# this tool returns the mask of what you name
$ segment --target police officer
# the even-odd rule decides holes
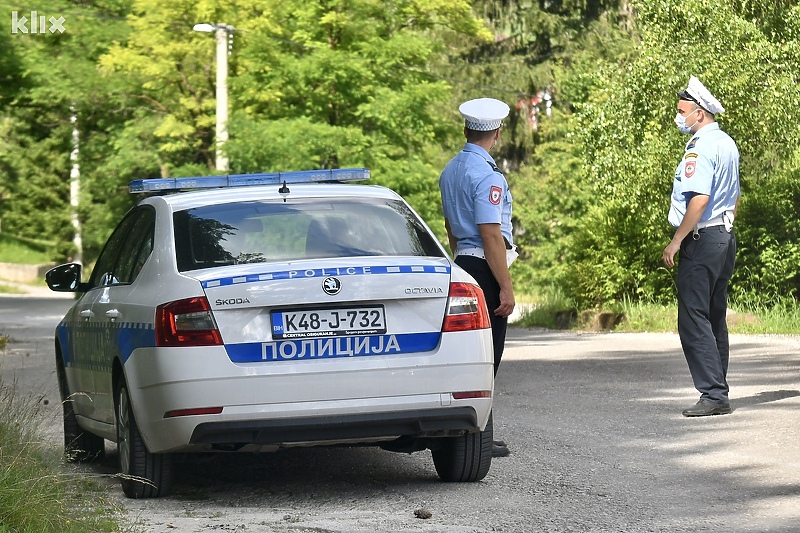
[[[719,128],[714,115],[725,111],[720,103],[696,77],[692,76],[686,89],[677,93],[678,98],[676,124],[681,132],[691,136],[675,173],[668,221],[676,228],[673,238],[663,252],[663,261],[671,269],[674,265],[674,256],[679,253],[677,280],[678,306],[678,327],[681,343],[695,387],[702,394],[697,404],[683,411],[683,416],[692,417],[732,413],[726,377],[729,363],[729,344],[726,320],[728,284],[734,270],[736,243],[733,225],[740,195],[739,176],[739,153],[735,142]]]
[[[515,301],[509,267],[517,253],[513,245],[511,220],[512,200],[507,181],[489,154],[498,141],[502,121],[509,113],[509,106],[497,99],[481,98],[464,103],[458,108],[465,120],[464,134],[467,142],[461,152],[450,161],[441,173],[439,184],[448,239],[457,264],[473,276],[483,290],[490,313],[494,348],[494,372],[496,376],[503,353],[508,317],[514,311]],[[509,450],[503,441],[493,441],[493,457],[508,456]]]

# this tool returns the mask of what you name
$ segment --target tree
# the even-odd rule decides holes
[[[1,101],[0,115],[3,125],[0,134],[0,170],[6,190],[2,204],[3,230],[20,237],[41,238],[45,236],[53,241],[53,256],[60,259],[72,255],[72,227],[70,220],[69,192],[70,152],[72,148],[72,108],[79,115],[78,123],[87,152],[81,160],[89,171],[95,162],[88,155],[93,152],[91,139],[99,124],[108,125],[113,119],[113,105],[107,84],[100,82],[95,66],[95,61],[112,35],[121,33],[119,15],[110,7],[89,7],[76,9],[73,5],[55,1],[42,3],[39,13],[62,14],[66,19],[64,32],[12,33],[9,38],[10,50],[4,63],[11,80],[19,80],[19,86],[9,97]]]
[[[719,117],[722,125],[738,143],[742,157],[743,197],[737,227],[740,237],[739,269],[734,280],[734,294],[771,292],[785,295],[797,292],[797,226],[789,221],[797,219],[797,204],[780,203],[777,217],[788,230],[789,247],[753,235],[778,222],[774,216],[762,217],[763,200],[769,197],[795,198],[799,141],[800,89],[793,74],[800,71],[800,7],[789,2],[719,2],[713,5],[697,0],[635,2],[643,41],[634,60],[610,65],[585,77],[590,81],[587,102],[579,107],[579,122],[575,132],[580,140],[595,201],[568,242],[565,260],[571,268],[562,272],[557,282],[585,306],[629,297],[638,300],[665,300],[673,298],[672,274],[660,265],[661,252],[672,234],[665,222],[672,176],[684,139],[673,126],[675,91],[684,88],[690,75],[695,73],[723,102],[727,111]],[[749,276],[753,271],[763,274],[756,279]],[[777,276],[765,275],[777,268]]]
[[[594,82],[593,76],[599,66],[618,63],[631,55],[637,36],[631,31],[632,19],[623,2],[542,2],[527,0],[487,0],[476,3],[476,10],[484,15],[497,36],[494,42],[475,45],[463,43],[450,64],[433,66],[444,77],[454,80],[456,99],[460,101],[479,96],[490,96],[506,100],[513,109],[493,154],[509,178],[514,199],[514,221],[515,241],[521,248],[521,257],[512,270],[516,286],[523,292],[535,292],[537,288],[551,284],[569,265],[564,263],[568,240],[591,204],[591,184],[576,131],[580,126],[573,111],[589,98]]]
[[[437,149],[451,133],[447,122],[453,116],[440,113],[451,93],[446,82],[430,80],[423,70],[429,60],[443,51],[437,37],[441,32],[461,33],[475,40],[492,38],[482,23],[472,16],[467,1],[421,0],[338,0],[267,2],[247,0],[232,2],[163,2],[140,0],[133,3],[128,40],[116,43],[100,62],[106,74],[125,73],[130,81],[126,94],[141,107],[121,135],[138,140],[157,155],[161,176],[209,172],[213,164],[214,87],[213,46],[206,36],[189,31],[195,22],[225,23],[234,26],[229,84],[231,108],[230,138],[225,147],[232,173],[351,166],[369,166],[375,182],[389,186],[406,196],[429,221],[440,216],[432,194],[439,169]]]
[[[436,180],[443,165],[443,147],[449,147],[459,121],[454,110],[447,111],[452,92],[447,82],[430,78],[426,66],[435,59],[443,57],[442,35],[459,34],[470,40],[491,40],[491,33],[472,15],[467,1],[377,0],[340,0],[311,2],[295,0],[263,8],[248,25],[238,63],[238,74],[232,85],[237,102],[230,128],[232,138],[227,148],[234,169],[244,172],[298,168],[370,167],[376,183],[389,186],[407,198],[416,209],[443,235]]]

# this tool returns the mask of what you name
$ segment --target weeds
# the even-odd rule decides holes
[[[544,327],[554,329],[566,329],[570,327],[577,316],[575,310],[575,303],[564,295],[563,291],[557,287],[552,286],[543,288],[540,292],[524,297],[521,305],[525,306],[520,319],[514,324],[526,327]]]
[[[621,311],[624,317],[617,330],[627,332],[669,332],[677,330],[677,303],[672,306],[667,306],[663,304],[640,302],[633,302],[626,298],[620,305]]]
[[[677,332],[677,302],[671,305],[646,302],[634,302],[627,299],[600,309],[580,310],[555,287],[541,293],[521,298],[527,308],[515,325],[526,327],[544,327],[553,329],[612,330],[623,332]],[[731,333],[746,334],[800,334],[800,306],[793,298],[776,298],[768,304],[752,300],[740,299],[730,299],[728,313],[728,328]]]
[[[0,381],[0,525],[0,533],[23,531],[70,533],[107,532],[120,531],[115,509],[102,497],[102,487],[93,484],[82,476],[73,476],[66,471],[60,452],[46,446],[38,437],[42,422],[37,401],[31,397],[23,398],[15,394],[17,389]]]
[[[729,329],[733,332],[745,334],[795,334],[800,333],[800,306],[793,298],[777,298],[769,305],[760,302],[756,302],[739,300],[731,302],[730,307],[736,312],[728,316]]]

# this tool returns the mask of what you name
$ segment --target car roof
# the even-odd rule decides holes
[[[165,203],[174,211],[178,211],[203,206],[245,201],[262,200],[281,200],[285,198],[297,199],[302,198],[376,198],[402,200],[400,196],[392,190],[382,186],[332,183],[317,183],[315,184],[288,184],[289,194],[283,194],[278,191],[282,186],[274,184],[253,186],[207,189],[150,196],[139,201],[138,205],[147,204],[154,205],[158,203]]]

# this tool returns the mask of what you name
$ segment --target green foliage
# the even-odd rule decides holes
[[[413,2],[398,0],[387,2],[284,2],[260,13],[265,24],[243,21],[248,32],[242,39],[237,78],[230,84],[238,102],[230,125],[231,139],[225,148],[234,170],[244,172],[274,170],[365,166],[372,170],[372,182],[390,187],[402,194],[443,237],[436,179],[445,161],[436,147],[450,146],[458,121],[453,114],[440,112],[449,105],[451,90],[445,81],[431,80],[424,68],[444,51],[435,32],[457,32],[473,40],[488,40],[490,36],[484,25],[471,16],[467,2]]]
[[[674,273],[661,266],[661,253],[673,231],[665,221],[672,175],[684,138],[673,127],[675,91],[684,87],[691,73],[699,76],[726,105],[719,122],[737,140],[742,156],[742,199],[737,220],[740,253],[731,293],[738,297],[755,294],[797,297],[799,280],[798,192],[800,87],[794,73],[800,71],[800,6],[787,0],[726,0],[710,4],[697,0],[617,1],[451,0],[205,1],[106,0],[85,5],[46,0],[37,10],[68,15],[64,35],[0,35],[0,46],[9,51],[0,58],[0,215],[4,232],[23,237],[45,237],[57,243],[47,254],[60,261],[73,253],[69,180],[74,126],[78,129],[81,182],[79,214],[86,262],[90,264],[115,224],[136,199],[124,192],[131,178],[213,174],[215,151],[215,43],[213,35],[191,31],[198,21],[235,25],[229,62],[230,139],[224,148],[234,172],[362,166],[372,169],[373,183],[388,186],[405,196],[444,242],[437,181],[442,167],[463,144],[458,103],[486,95],[507,101],[513,109],[493,154],[508,178],[513,192],[515,238],[523,253],[511,272],[522,294],[555,284],[581,308],[601,307],[612,301],[672,302]],[[550,113],[539,99],[547,92],[553,98]]]
[[[735,290],[747,290],[742,277],[756,272],[776,274],[755,279],[759,286],[790,295],[796,282],[796,244],[799,238],[796,225],[790,223],[784,235],[790,245],[773,243],[756,217],[762,193],[788,199],[773,219],[764,223],[798,219],[792,175],[795,170],[799,134],[800,92],[792,73],[800,70],[796,25],[784,23],[797,20],[798,6],[777,4],[759,11],[761,19],[752,20],[755,1],[746,9],[738,2],[707,3],[689,0],[665,0],[637,3],[642,41],[634,59],[604,66],[593,76],[582,76],[586,100],[579,106],[579,127],[574,131],[581,142],[594,201],[568,240],[565,259],[571,266],[556,279],[582,306],[623,299],[668,301],[673,293],[673,276],[660,265],[661,252],[671,237],[672,230],[665,223],[673,170],[685,139],[673,127],[675,91],[684,88],[690,74],[696,74],[723,102],[727,111],[720,116],[721,124],[738,142],[742,158],[743,199],[737,223],[741,236],[740,268],[734,280]],[[763,234],[756,244],[746,240],[754,234]]]
[[[738,249],[737,274],[734,294],[744,298],[748,295],[759,295],[763,298],[776,301],[786,297],[797,299],[800,295],[800,201],[800,149],[794,155],[794,162],[787,165],[795,170],[778,170],[754,182],[744,198],[740,210],[740,220],[746,221],[737,233]]]
[[[634,41],[623,16],[606,13],[589,23],[585,31],[573,40],[559,58],[552,63],[552,90],[557,104],[551,116],[542,116],[537,132],[535,148],[517,173],[511,173],[511,184],[514,197],[515,241],[521,248],[521,259],[512,270],[516,285],[524,292],[556,282],[564,284],[564,291],[573,296],[585,288],[568,287],[565,280],[575,273],[573,250],[579,249],[573,236],[596,208],[593,184],[580,136],[585,130],[579,116],[568,112],[574,108],[581,109],[592,93],[603,90],[594,74],[601,65],[615,65],[632,53],[631,48]]]
[[[73,254],[70,197],[70,153],[73,149],[73,130],[77,128],[81,145],[82,196],[87,207],[93,200],[93,181],[95,168],[113,156],[109,146],[99,146],[107,137],[104,132],[125,118],[116,95],[117,86],[100,78],[95,63],[115,36],[124,35],[124,23],[118,19],[120,7],[109,1],[101,6],[80,7],[57,0],[36,5],[40,12],[65,13],[65,33],[45,34],[12,34],[9,38],[16,71],[10,78],[22,81],[10,100],[0,100],[0,212],[3,231],[21,237],[45,237],[57,243],[49,252],[51,260],[61,260]],[[106,209],[105,197],[96,203],[93,213]],[[105,240],[106,232],[102,238],[84,240],[91,250],[92,240]],[[4,19],[11,20],[10,10],[3,9]],[[87,224],[89,237],[93,231],[93,224]],[[103,227],[98,233],[110,231]],[[78,117],[73,125],[72,116]]]

